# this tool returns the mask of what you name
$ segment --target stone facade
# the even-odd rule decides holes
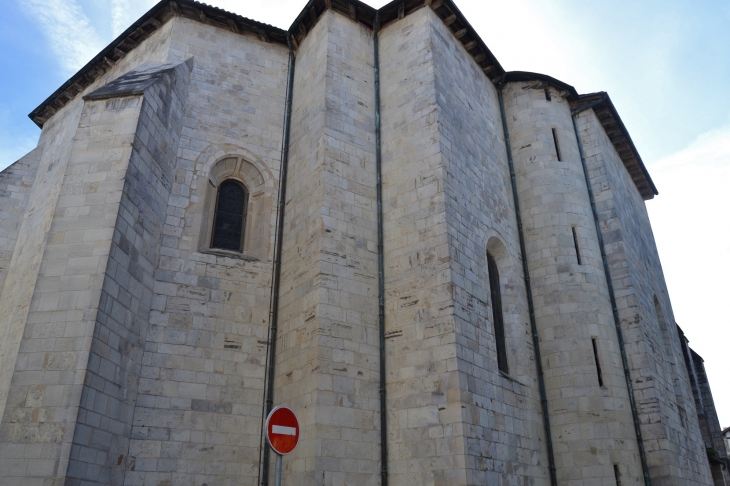
[[[450,1],[418,1],[376,10],[359,3],[316,0],[287,32],[188,0],[161,2],[125,38],[101,53],[101,64],[76,77],[31,115],[43,128],[38,147],[0,175],[0,485],[266,485],[262,427],[269,397],[296,410],[302,426],[298,449],[284,460],[284,485],[336,485],[393,485],[499,484],[528,485],[710,485],[726,480],[707,450],[725,451],[701,360],[677,330],[644,202],[656,193],[625,129],[610,126],[617,116],[607,96],[580,95],[567,84],[535,73],[505,73]],[[211,248],[220,185],[227,179],[246,187],[247,203],[240,251]],[[496,333],[486,255],[498,267],[504,337]],[[497,348],[504,345],[507,368],[498,369]]]

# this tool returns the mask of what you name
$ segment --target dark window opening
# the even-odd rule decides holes
[[[248,195],[244,186],[239,182],[232,180],[227,180],[219,185],[217,197],[211,242],[211,248],[224,249],[242,252],[243,232]]]
[[[552,132],[555,148],[555,150],[558,161],[562,161],[561,153],[560,151],[558,139],[556,129],[554,128],[553,127]]]
[[[679,416],[681,424],[682,427],[686,427],[686,423],[687,419],[686,412],[684,408],[680,406],[678,406],[679,412]]]
[[[616,481],[616,485],[619,486],[621,486],[621,475],[620,471],[619,466],[618,464],[614,464],[614,473]]]
[[[581,259],[580,251],[577,238],[576,229],[573,225],[572,230],[572,232],[574,243],[576,254],[577,259],[577,263],[580,265],[582,264]]]
[[[490,292],[492,307],[494,330],[497,351],[498,369],[504,373],[508,373],[508,366],[505,339],[502,309],[500,285],[499,275],[496,263],[493,257],[487,252]]]
[[[597,374],[598,378],[599,386],[603,387],[603,381],[601,368],[599,358],[598,359],[597,343],[595,338],[592,338],[592,343],[594,355]]]
[[[549,88],[547,86],[544,91],[545,93],[545,98],[547,101],[551,101],[551,97]]]

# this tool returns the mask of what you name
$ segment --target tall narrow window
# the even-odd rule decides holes
[[[602,387],[603,385],[602,371],[601,368],[599,358],[598,359],[597,343],[595,338],[592,338],[592,343],[593,349],[596,368],[599,385],[600,386]]]
[[[547,87],[544,89],[545,95],[545,97],[547,101],[551,101],[551,96],[550,92],[549,87]]]
[[[552,128],[552,133],[554,142],[555,150],[558,161],[562,161],[559,145],[557,133],[555,128]]]
[[[574,225],[572,228],[572,232],[574,243],[577,258],[577,262],[579,265],[582,264],[581,259],[580,251],[577,238],[576,229]]]
[[[241,252],[243,248],[243,232],[248,195],[246,189],[241,183],[229,179],[220,184],[217,195],[211,243],[211,248],[230,250]]]
[[[619,466],[618,464],[614,464],[614,473],[616,481],[616,486],[621,486],[621,475],[620,471]]]
[[[499,275],[496,263],[491,254],[487,253],[490,293],[492,305],[494,331],[497,351],[498,369],[506,373],[508,372],[508,364],[507,359],[501,297]]]

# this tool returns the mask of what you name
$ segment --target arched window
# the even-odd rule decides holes
[[[229,179],[222,182],[218,188],[210,246],[212,248],[230,250],[239,252],[243,251],[243,241],[248,194],[244,185],[237,181]]]
[[[488,271],[489,277],[490,293],[492,305],[494,332],[496,344],[498,365],[498,369],[504,373],[508,373],[508,366],[505,339],[504,324],[502,309],[502,304],[499,275],[496,263],[492,255],[487,252]]]

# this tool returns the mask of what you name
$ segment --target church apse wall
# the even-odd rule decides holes
[[[590,111],[580,115],[578,121],[611,269],[611,277],[618,296],[617,301],[630,359],[642,424],[645,431],[649,465],[658,478],[680,477],[687,485],[705,476],[706,453],[701,444],[699,427],[687,417],[697,416],[687,369],[683,364],[683,356],[676,330],[677,324],[673,319],[670,302],[645,203],[595,113]]]
[[[285,486],[352,484],[432,485],[515,484],[712,484],[691,387],[669,301],[644,204],[657,193],[627,134],[605,93],[578,94],[572,86],[539,73],[505,72],[451,0],[406,0],[375,9],[354,0],[312,0],[287,32],[192,0],[161,1],[30,115],[43,129],[38,148],[0,176],[0,227],[11,229],[0,242],[0,273],[4,279],[0,310],[0,485],[268,485],[261,429],[270,390],[275,404],[290,405],[300,417],[302,438],[298,449],[284,460]],[[612,309],[611,288],[615,294],[634,393],[630,395]],[[593,192],[589,194],[578,143],[583,143]],[[589,196],[595,196],[603,244],[596,229]],[[634,427],[630,396],[635,398],[641,439]],[[583,109],[577,139],[572,118],[575,109]],[[601,252],[606,249],[612,279],[606,279]],[[276,355],[269,339],[277,325]],[[382,212],[376,184],[382,176]],[[278,296],[278,322],[271,310]],[[641,445],[649,466],[642,468]],[[290,73],[293,97],[287,98]]]
[[[161,239],[159,263],[154,272],[154,293],[142,361],[139,394],[135,408],[125,484],[146,484],[192,478],[211,484],[255,484],[258,468],[275,219],[275,208],[286,85],[287,51],[281,47],[181,18],[171,30],[169,60],[190,58],[194,61],[175,165],[168,172],[171,189]],[[210,238],[216,215],[211,211],[226,180],[245,186],[248,209],[241,249],[217,248]]]

